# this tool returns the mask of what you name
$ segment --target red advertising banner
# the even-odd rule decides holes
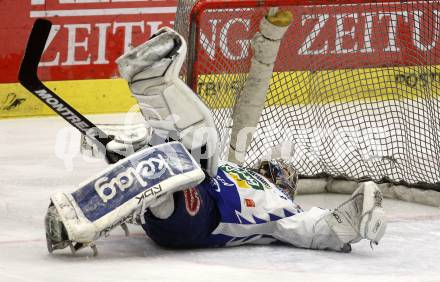
[[[176,0],[28,0],[24,1],[4,0],[0,2],[0,13],[3,23],[0,33],[2,41],[0,48],[0,83],[17,82],[17,72],[29,32],[34,20],[41,17],[50,19],[54,23],[47,48],[40,65],[40,77],[44,80],[72,80],[110,78],[117,76],[117,71],[114,60],[132,46],[143,42],[160,27],[173,25],[176,7]],[[377,3],[361,5],[289,6],[294,15],[294,21],[283,42],[276,66],[276,71],[291,70],[313,70],[370,67],[439,64],[436,54],[440,51],[439,2],[407,2],[403,3]],[[258,26],[259,19],[253,10],[238,11],[229,9],[227,10],[205,13],[201,20],[201,30],[200,39],[202,51],[199,60],[207,62],[199,65],[213,70],[222,71],[215,65],[248,65],[250,56],[250,41]]]
[[[0,93],[0,117],[50,114],[50,109],[42,108],[41,103],[16,84],[19,65],[32,24],[36,18],[48,18],[54,23],[39,69],[39,76],[44,81],[51,81],[51,87],[63,90],[62,96],[86,113],[107,112],[127,109],[132,103],[125,82],[111,79],[119,76],[114,60],[130,48],[143,42],[162,26],[172,26],[174,22],[177,0],[2,0],[0,4],[0,15],[3,23],[0,29]],[[419,66],[440,65],[440,1],[404,2],[338,5],[293,5],[285,7],[293,12],[293,22],[282,42],[274,71],[311,71],[380,68],[381,81],[389,76],[392,82],[419,85],[438,79],[437,70],[424,70],[418,77],[406,66]],[[266,6],[253,9],[235,9],[211,10],[202,14],[199,26],[197,60],[194,65],[197,74],[244,73],[248,70],[251,56],[250,43],[253,36],[258,29],[260,18],[268,11]],[[390,67],[405,67],[396,69],[391,73]],[[296,80],[291,86],[299,85]],[[349,84],[348,79],[341,82]]]
[[[382,3],[337,5],[302,5],[285,7],[293,13],[293,23],[283,39],[275,66],[275,71],[309,70],[314,71],[333,69],[347,69],[373,67],[436,65],[440,63],[440,25],[440,2],[419,1],[415,2]],[[201,14],[200,23],[200,52],[198,52],[198,73],[223,72],[227,68],[245,69],[249,64],[251,39],[258,28],[261,17],[268,10],[260,8],[238,9],[212,10]]]
[[[12,83],[17,82],[17,75],[20,61],[22,57],[27,39],[33,23],[36,18],[47,18],[54,23],[50,35],[48,44],[40,65],[40,76],[42,80],[72,80],[110,78],[117,76],[117,69],[113,61],[131,46],[139,44],[147,39],[158,29],[164,26],[172,26],[174,21],[176,8],[176,0],[19,0],[2,0],[0,4],[0,14],[2,21],[0,36],[2,43],[0,47],[0,83]]]

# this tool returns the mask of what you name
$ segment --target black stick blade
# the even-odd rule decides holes
[[[46,43],[50,33],[52,25],[50,21],[43,19],[37,19],[35,22],[28,40],[24,56],[19,71],[19,82],[29,91],[69,123],[76,128],[83,134],[95,140],[105,146],[109,142],[112,140],[107,134],[98,128],[90,121],[55,93],[44,85],[40,80],[37,73],[39,63],[46,46]]]
[[[49,20],[43,19],[37,19],[35,22],[28,40],[28,42],[20,68],[19,73],[19,82],[23,85],[35,79],[29,79],[29,75],[36,75],[37,73],[38,65],[45,48],[46,42],[51,30],[52,24]]]

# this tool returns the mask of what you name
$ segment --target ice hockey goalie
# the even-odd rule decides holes
[[[135,48],[117,60],[121,76],[126,79],[133,95],[137,100],[146,121],[153,130],[152,137],[139,141],[147,146],[137,146],[134,152],[84,183],[75,191],[52,195],[46,218],[46,234],[49,252],[70,246],[74,252],[85,246],[94,246],[94,242],[116,226],[126,227],[126,223],[141,224],[146,234],[160,246],[185,248],[234,246],[246,244],[265,244],[281,242],[298,248],[325,249],[349,253],[352,244],[364,239],[378,244],[384,234],[386,225],[382,205],[382,194],[373,182],[362,183],[348,200],[332,210],[315,208],[305,211],[294,201],[297,177],[294,168],[280,160],[263,161],[255,170],[243,168],[233,163],[218,162],[217,143],[217,134],[210,111],[180,79],[178,75],[186,55],[186,44],[181,36],[169,28],[162,28],[147,42]],[[107,146],[109,150],[120,150],[126,143],[111,142]]]

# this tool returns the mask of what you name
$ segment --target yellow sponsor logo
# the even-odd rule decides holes
[[[232,178],[239,188],[242,188],[247,189],[252,187],[246,182],[248,181],[241,179],[238,175],[231,173],[228,175]]]
[[[266,102],[266,106],[321,105],[336,103],[363,102],[367,103],[394,100],[435,98],[439,96],[440,82],[440,70],[435,66],[415,66],[410,67],[368,68],[359,69],[327,70],[313,72],[305,71],[275,72],[270,85],[270,90]],[[244,85],[246,74],[212,74],[199,76],[197,86],[199,94],[211,109],[232,108],[235,103],[236,94],[240,92]]]
[[[132,98],[126,82],[121,79],[104,79],[102,80],[55,81],[46,82],[45,85],[52,90],[82,114],[95,114],[102,113],[123,112],[127,111],[137,102]],[[55,115],[55,113],[41,101],[18,83],[10,83],[6,84],[0,84],[0,118],[8,118]]]
[[[247,189],[252,188],[258,190],[263,190],[266,188],[271,188],[262,181],[259,180],[252,171],[239,167],[228,165],[230,164],[226,164],[221,166],[220,165],[220,169],[224,171],[235,183],[239,188]]]

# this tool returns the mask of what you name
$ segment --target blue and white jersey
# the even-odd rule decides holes
[[[225,163],[219,167],[217,176],[214,178],[207,176],[203,182],[197,186],[186,190],[174,193],[175,210],[168,219],[157,219],[150,213],[145,214],[145,223],[143,227],[148,235],[158,244],[169,247],[211,247],[232,246],[251,243],[256,244],[266,244],[276,241],[272,235],[277,229],[276,225],[278,220],[294,216],[303,210],[291,200],[273,184],[257,173],[240,167],[231,163]]]
[[[276,241],[271,235],[275,229],[276,222],[281,219],[293,216],[303,211],[302,209],[290,199],[279,189],[265,178],[259,174],[251,170],[245,169],[232,163],[225,163],[219,167],[218,173],[215,178],[206,179],[201,185],[202,189],[206,190],[216,203],[220,214],[220,222],[209,238],[216,245],[220,245],[232,246],[246,243],[265,244]]]

